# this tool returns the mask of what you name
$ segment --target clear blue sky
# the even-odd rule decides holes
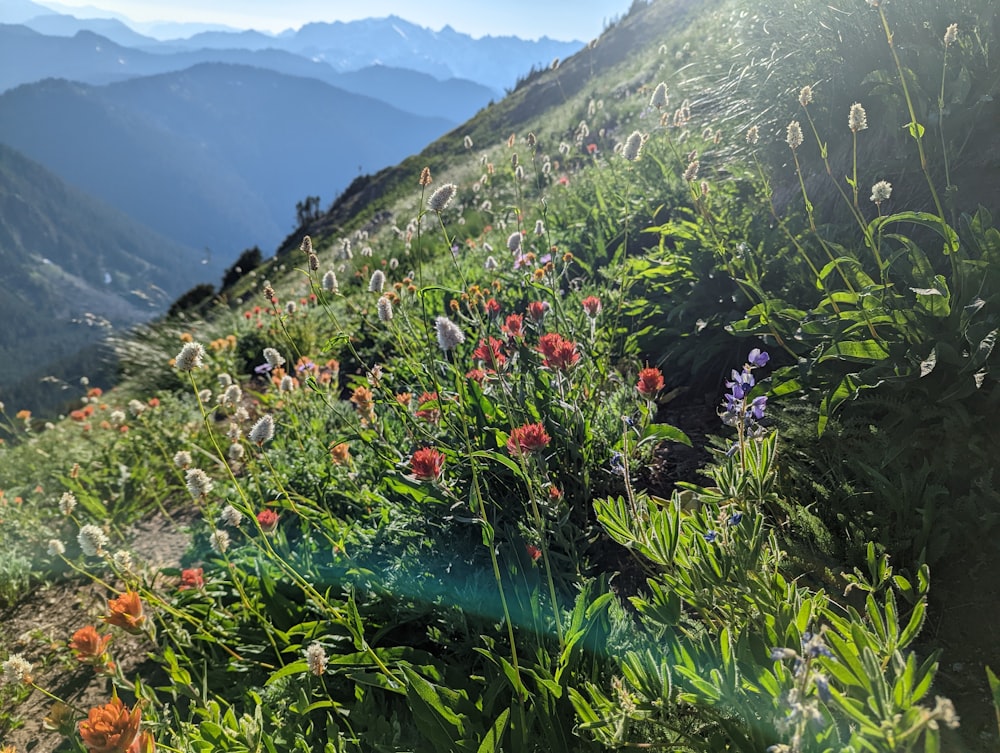
[[[516,35],[523,38],[535,38],[545,35],[556,39],[589,41],[601,32],[605,22],[624,14],[631,5],[631,0],[444,0],[308,0],[58,0],[61,6],[95,6],[124,15],[138,22],[159,21],[195,21],[203,23],[219,23],[241,28],[254,28],[264,31],[279,31],[300,26],[310,21],[346,21],[360,18],[396,15],[423,26],[437,30],[447,24],[459,31],[476,36],[491,35]],[[78,16],[92,15],[75,11]]]

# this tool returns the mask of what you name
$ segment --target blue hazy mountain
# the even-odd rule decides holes
[[[360,172],[372,172],[402,160],[453,127],[452,121],[410,114],[378,100],[339,89],[314,79],[295,77],[248,66],[203,64],[178,72],[133,79],[101,87],[53,79],[16,88],[0,95],[0,139],[76,186],[105,201],[173,240],[198,248],[208,247],[217,258],[231,260],[247,246],[274,247],[293,229],[296,203],[310,194],[332,201]]]
[[[0,283],[5,291],[0,301],[0,385],[9,386],[31,374],[45,375],[59,363],[76,355],[80,350],[101,340],[111,328],[120,329],[162,313],[178,294],[201,280],[219,278],[221,264],[202,265],[203,252],[175,242],[147,228],[121,212],[71,186],[39,164],[0,143]],[[35,380],[21,390],[22,395],[46,392]]]

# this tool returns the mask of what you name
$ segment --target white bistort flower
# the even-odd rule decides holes
[[[82,526],[78,534],[78,542],[84,555],[89,556],[98,556],[103,553],[104,547],[108,545],[109,540],[105,533],[99,526],[90,524]]]

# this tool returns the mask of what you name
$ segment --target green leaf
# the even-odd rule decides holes
[[[476,753],[502,753],[503,749],[499,746],[507,726],[510,713],[509,707],[501,713],[484,737]]]
[[[998,727],[1000,730],[1000,680],[988,665],[985,668],[995,710]]]
[[[925,127],[916,121],[912,121],[905,126],[908,130],[911,136],[916,140],[921,140],[925,132]]]
[[[271,674],[265,682],[265,687],[269,686],[283,678],[292,675],[303,674],[309,671],[309,666],[307,660],[303,659],[288,664]]]
[[[644,444],[650,441],[672,441],[681,443],[691,447],[692,445],[691,441],[684,432],[677,428],[668,424],[658,423],[647,426],[638,445]]]
[[[447,751],[454,750],[456,741],[465,736],[465,727],[462,717],[445,705],[439,687],[431,683],[408,667],[402,667],[407,680],[407,701],[413,713],[418,727],[434,746]]]
[[[839,360],[854,361],[866,363],[872,363],[883,360],[890,355],[882,344],[874,340],[866,340],[862,341],[847,341],[834,343],[818,358],[817,363],[832,360]]]

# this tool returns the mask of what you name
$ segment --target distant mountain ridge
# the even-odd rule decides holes
[[[0,139],[80,188],[109,203],[179,243],[209,250],[227,261],[249,246],[275,247],[295,225],[294,205],[309,194],[332,199],[361,172],[373,172],[416,152],[455,125],[452,121],[415,115],[310,78],[293,77],[258,68],[221,64],[201,64],[180,72],[134,79],[99,88],[53,79],[11,90],[0,96]]]
[[[326,63],[336,72],[352,71],[374,65],[405,68],[426,73],[442,80],[454,78],[467,79],[488,87],[497,96],[533,67],[546,67],[555,58],[568,56],[580,49],[582,42],[553,40],[547,37],[529,41],[511,36],[486,36],[477,39],[446,26],[438,32],[419,26],[396,16],[333,23],[319,22],[304,25],[298,30],[272,35],[254,31],[205,31],[186,38],[163,41],[138,33],[119,20],[104,18],[80,19],[70,15],[47,12],[25,18],[32,3],[22,7],[0,12],[0,23],[24,25],[44,35],[65,38],[84,32],[97,34],[133,53],[201,53],[198,62],[219,62],[209,52],[243,50],[248,52],[279,51],[292,54],[315,63]],[[19,64],[21,83],[40,80],[22,60]],[[113,80],[114,70],[106,70],[104,82]],[[14,80],[9,71],[6,78]]]

